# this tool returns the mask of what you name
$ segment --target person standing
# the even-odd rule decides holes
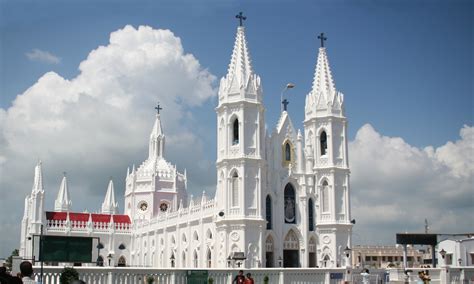
[[[254,280],[251,276],[251,273],[247,273],[246,275],[245,284],[255,284]]]
[[[243,273],[243,270],[240,270],[238,273],[238,275],[236,275],[232,283],[243,284],[245,284],[245,277]]]
[[[20,265],[20,271],[22,276],[22,280],[23,284],[37,284],[37,283],[32,277],[33,273],[33,269],[32,264],[28,261],[23,261]]]
[[[364,269],[362,273],[361,272],[362,279],[362,283],[365,284],[370,284],[370,274],[368,269]]]

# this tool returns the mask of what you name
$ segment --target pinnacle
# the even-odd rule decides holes
[[[247,83],[251,75],[253,75],[253,69],[252,69],[250,56],[248,50],[247,43],[245,35],[245,29],[243,26],[239,26],[237,30],[237,34],[231,59],[226,78],[229,80],[236,79],[240,86],[245,86]]]
[[[326,52],[326,48],[320,47],[315,72],[313,83],[312,92],[313,94],[318,95],[322,93],[326,97],[330,97],[328,96],[336,92],[335,86]]]

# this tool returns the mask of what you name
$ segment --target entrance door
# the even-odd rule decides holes
[[[275,266],[273,264],[273,252],[266,252],[266,266],[264,267],[271,267]]]
[[[300,267],[299,260],[299,251],[297,250],[284,250],[283,253],[283,257],[284,261],[283,266],[286,267]]]

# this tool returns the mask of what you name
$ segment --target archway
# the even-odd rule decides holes
[[[121,267],[125,267],[126,265],[126,260],[124,256],[121,256],[118,261],[118,265],[116,266]]]
[[[308,252],[309,252],[308,267],[316,267],[317,260],[316,257],[316,242],[314,237],[311,237],[309,241]]]
[[[291,229],[287,234],[284,240],[283,247],[283,266],[286,267],[300,267],[299,256],[299,240],[295,232]]]
[[[270,236],[268,236],[266,240],[266,247],[265,245],[266,251],[266,260],[265,267],[274,267],[274,245],[273,238]]]

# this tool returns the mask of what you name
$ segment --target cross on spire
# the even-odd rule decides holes
[[[324,41],[328,39],[325,37],[324,38],[324,33],[320,33],[320,35],[318,35],[318,39],[320,39],[321,43],[321,47],[324,47]]]
[[[243,16],[243,12],[239,12],[239,14],[235,16],[238,20],[239,18],[239,26],[243,26],[243,21],[247,19],[245,18],[247,17]]]
[[[286,111],[287,111],[287,106],[289,103],[289,101],[285,98],[282,102],[283,106],[283,110]]]
[[[157,110],[157,114],[161,113],[160,112],[160,110],[164,109],[162,107],[161,109],[159,102],[155,108]]]

